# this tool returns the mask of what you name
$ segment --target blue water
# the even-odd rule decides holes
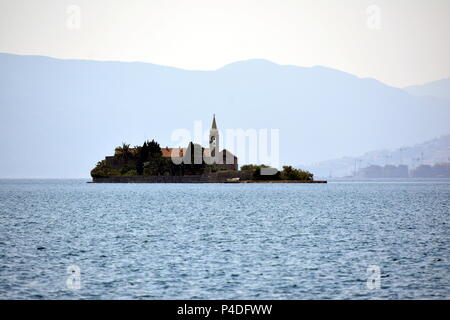
[[[377,299],[450,299],[450,220],[450,181],[380,182],[344,182],[324,184],[89,184],[82,180],[0,180],[0,299],[175,299]],[[374,265],[379,267],[379,288],[367,284],[367,268]],[[67,282],[69,265],[79,269],[79,289]]]

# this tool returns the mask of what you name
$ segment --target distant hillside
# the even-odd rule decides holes
[[[418,96],[430,96],[438,98],[446,99],[450,99],[450,78],[444,79],[420,85],[411,86],[404,88],[405,91],[411,94]]]
[[[337,177],[341,177],[353,175],[353,172],[369,166],[370,165],[398,165],[402,164],[407,165],[411,169],[423,164],[433,165],[433,164],[450,162],[450,135],[446,135],[435,139],[411,146],[390,150],[383,150],[368,152],[358,157],[344,157],[315,163],[307,165],[300,165],[300,167],[310,170],[318,177],[326,177],[330,176]]]
[[[450,132],[450,100],[413,96],[401,89],[390,87],[373,79],[364,79],[333,69],[322,67],[281,66],[265,60],[252,60],[233,63],[215,71],[191,71],[145,63],[107,62],[72,60],[60,60],[46,57],[0,54],[0,142],[3,150],[0,159],[0,177],[87,177],[95,163],[124,141],[134,145],[153,138],[163,146],[173,146],[171,135],[174,129],[183,128],[193,130],[193,120],[204,120],[204,129],[210,126],[212,114],[216,113],[219,130],[231,128],[280,129],[281,151],[281,163],[306,163],[364,153],[368,151],[414,144]],[[240,164],[244,164],[243,156],[237,152]]]

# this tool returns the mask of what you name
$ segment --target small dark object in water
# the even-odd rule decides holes
[[[45,247],[37,247],[37,250],[45,250]]]

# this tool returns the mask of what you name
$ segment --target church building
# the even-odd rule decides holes
[[[192,143],[185,148],[161,148],[163,158],[171,158],[176,163],[181,163],[181,162],[190,164],[193,162],[192,159],[194,157],[194,163],[197,164],[204,163],[213,165],[217,170],[238,170],[238,158],[232,153],[226,149],[220,150],[220,139],[215,116],[214,114],[209,136],[209,148],[204,148],[197,144]]]

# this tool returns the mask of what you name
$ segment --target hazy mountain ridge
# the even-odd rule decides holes
[[[137,62],[104,62],[77,60],[60,60],[46,57],[0,54],[0,122],[1,142],[7,151],[0,159],[0,177],[85,177],[98,160],[111,153],[123,141],[139,145],[146,139],[156,138],[163,146],[176,144],[169,139],[173,130],[179,128],[193,129],[193,120],[204,120],[204,130],[209,129],[212,113],[216,113],[219,130],[230,128],[280,128],[280,150],[282,163],[307,163],[380,149],[412,144],[449,133],[450,101],[428,97],[415,97],[400,89],[387,86],[376,80],[359,78],[341,71],[323,67],[311,67],[281,66],[265,60],[252,60],[233,63],[214,71],[192,71]]]
[[[409,86],[403,89],[409,93],[418,96],[430,96],[442,99],[450,99],[450,77],[448,78],[439,80],[428,83],[421,85]]]

